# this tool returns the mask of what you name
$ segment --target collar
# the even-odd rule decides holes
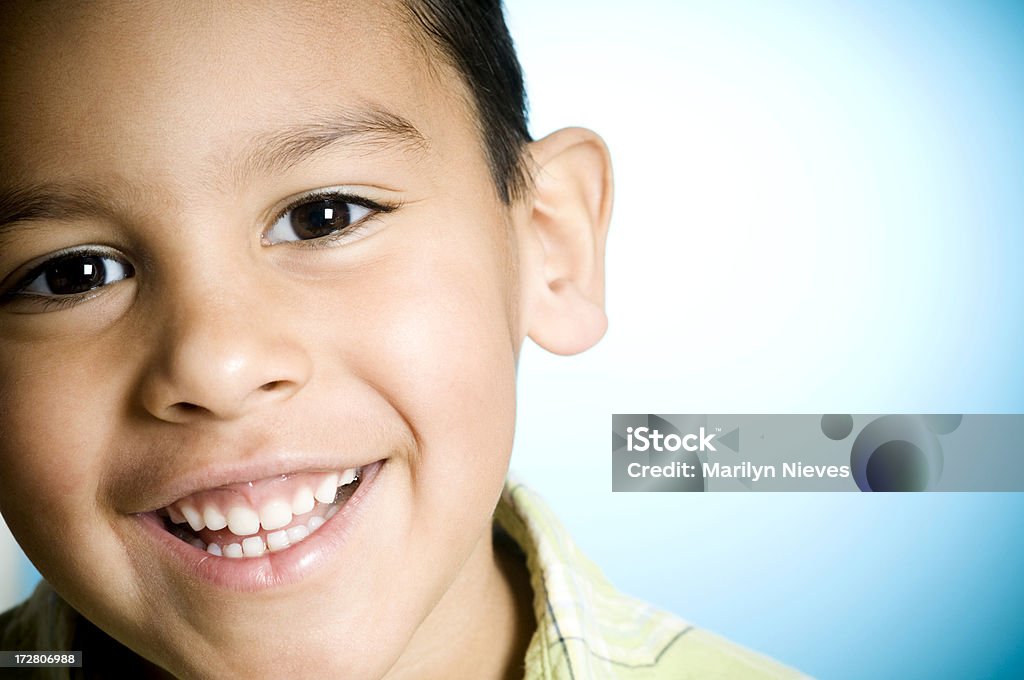
[[[581,553],[558,520],[538,495],[511,475],[504,488],[495,513],[496,524],[509,534],[525,553],[533,594],[537,627],[526,653],[526,679],[531,680],[554,678],[585,678],[595,680],[620,678],[626,669],[654,668],[666,649],[693,627],[680,618],[616,591],[597,567]]]

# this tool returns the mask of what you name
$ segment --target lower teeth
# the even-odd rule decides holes
[[[230,543],[222,546],[215,543],[207,545],[199,538],[190,541],[193,546],[205,550],[212,555],[235,558],[246,557],[258,557],[268,552],[276,552],[301,542],[319,528],[339,510],[338,506],[332,505],[327,511],[324,517],[314,516],[305,524],[294,525],[287,530],[278,531],[267,535],[266,539],[259,536],[253,536],[247,537],[236,543]]]

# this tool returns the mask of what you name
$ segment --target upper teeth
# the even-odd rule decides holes
[[[227,518],[229,531],[239,536],[247,536],[255,534],[259,531],[260,525],[259,515],[250,507],[238,505],[232,508],[228,511]],[[194,531],[202,527],[197,528],[193,526]]]
[[[292,503],[292,511],[293,515],[302,515],[312,510],[315,504],[315,500],[313,492],[309,487],[303,486],[297,490]]]
[[[224,514],[214,505],[210,504],[203,511],[202,517],[206,527],[212,530],[220,530],[227,526],[228,522]]]
[[[316,500],[325,503],[332,503],[336,495],[336,491],[339,486],[339,479],[337,474],[331,473],[324,478],[314,493]]]
[[[360,472],[357,467],[340,472],[308,473],[297,475],[287,484],[271,485],[264,498],[253,504],[246,495],[234,492],[229,488],[201,492],[175,502],[166,508],[169,518],[176,524],[187,522],[193,531],[226,529],[240,537],[254,536],[261,528],[267,531],[279,530],[291,524],[295,516],[307,514],[313,510],[317,501],[328,504],[334,502],[338,488],[352,483]],[[274,540],[277,545],[281,545],[281,536]],[[250,552],[255,552],[253,541]]]

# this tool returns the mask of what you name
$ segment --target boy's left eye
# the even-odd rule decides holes
[[[355,202],[352,198],[336,195],[328,195],[305,200],[288,208],[266,233],[265,237],[268,243],[273,244],[291,241],[304,241],[340,235],[358,225],[372,215],[387,210],[383,206],[379,206],[368,201]]]

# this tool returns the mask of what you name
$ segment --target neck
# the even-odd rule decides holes
[[[524,558],[510,538],[488,532],[481,540],[456,581],[413,637],[403,657],[387,676],[387,680],[437,680],[455,677],[471,677],[483,680],[511,680],[523,677],[523,662],[529,641],[536,627],[532,604],[532,591]]]

